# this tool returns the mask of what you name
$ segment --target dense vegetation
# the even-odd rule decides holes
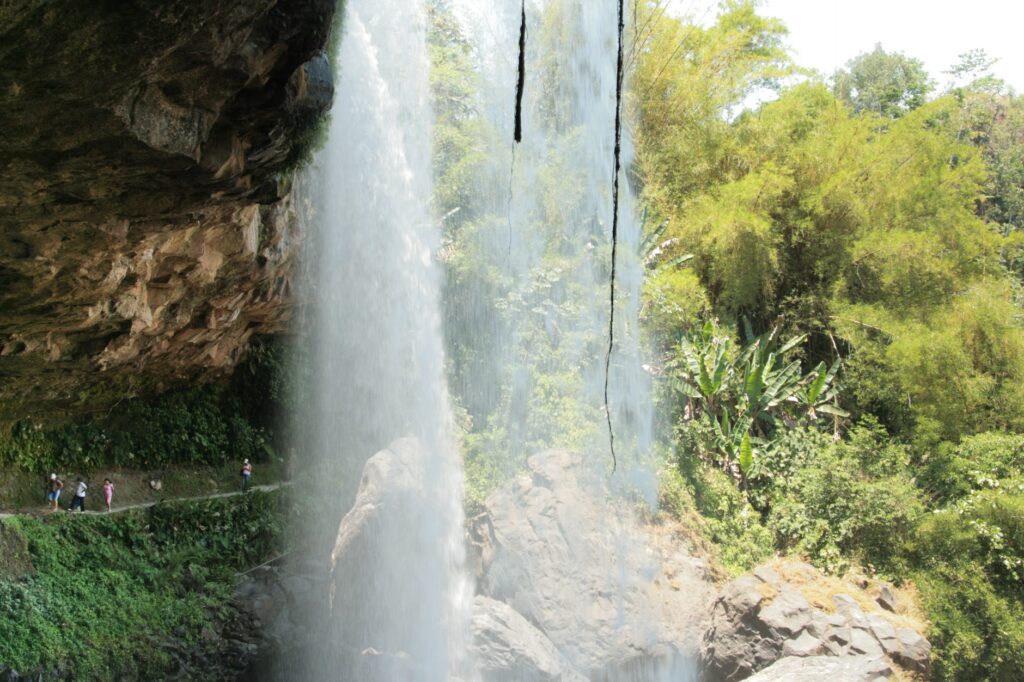
[[[829,76],[809,74],[788,58],[785,25],[759,13],[755,1],[727,0],[710,25],[674,16],[662,0],[638,1],[627,61],[636,153],[629,179],[640,195],[645,229],[640,255],[647,268],[642,311],[656,382],[659,442],[670,464],[662,478],[662,506],[696,524],[714,541],[725,568],[739,573],[778,553],[800,554],[831,573],[856,569],[917,586],[932,624],[936,679],[1010,679],[1023,667],[1024,551],[1024,328],[1020,295],[1024,273],[1024,100],[987,73],[992,62],[981,50],[964,54],[942,89],[917,59],[876,47]],[[481,177],[508,169],[511,159],[483,154],[494,135],[479,110],[481,82],[446,1],[432,3],[433,88],[439,117],[435,139],[438,215],[445,216],[446,313],[453,394],[463,410],[470,501],[478,499],[538,446],[586,447],[595,414],[577,390],[588,365],[569,355],[560,333],[577,328],[578,307],[589,295],[570,274],[604,253],[575,253],[560,230],[574,211],[573,122],[548,92],[535,93],[533,125],[552,125],[550,162],[537,170],[537,209],[515,223],[537,237],[537,260],[527,281],[514,281],[502,262],[510,230],[504,201],[475,199]],[[567,3],[552,3],[530,20],[534,44],[550,40]]]
[[[41,519],[23,517],[0,522],[0,542],[6,554],[0,565],[0,661],[22,671],[41,669],[68,679],[162,679],[177,668],[171,648],[216,656],[217,639],[208,635],[219,630],[234,614],[230,606],[236,571],[261,563],[280,549],[284,501],[281,494],[252,493],[246,496],[195,503],[158,505],[144,511],[105,516],[57,515]]]
[[[8,433],[0,435],[0,466],[10,466],[33,473],[74,471],[86,473],[100,467],[153,468],[175,464],[192,465],[217,465],[246,458],[263,462],[281,446],[279,416],[283,411],[287,389],[285,352],[281,344],[267,339],[254,343],[245,362],[229,380],[169,392],[151,399],[127,399],[108,413],[80,418],[60,424],[25,419],[10,426]]]
[[[513,129],[504,130],[487,116],[487,84],[477,69],[481,68],[447,0],[428,2],[430,22],[431,82],[437,118],[434,131],[435,213],[443,217],[444,317],[450,363],[449,381],[462,426],[470,501],[479,501],[501,481],[518,472],[529,455],[553,446],[585,450],[607,442],[597,386],[603,376],[604,356],[601,343],[607,332],[591,313],[605,306],[608,248],[589,248],[603,242],[603,228],[586,196],[593,165],[580,160],[588,152],[580,113],[560,99],[558,84],[572,66],[555,59],[530,59],[528,67],[540,73],[524,95],[532,127],[514,164],[509,144]],[[530,19],[538,55],[559,54],[564,37],[558,28],[567,5],[552,3]]]
[[[775,552],[795,552],[836,573],[856,565],[897,581],[915,581],[932,622],[936,679],[1013,679],[1024,666],[1022,563],[1024,559],[1024,330],[1021,306],[1020,240],[1024,232],[1024,100],[986,73],[991,63],[982,52],[967,53],[950,73],[956,82],[941,93],[917,60],[876,47],[830,77],[802,76],[785,52],[785,26],[758,14],[753,2],[729,1],[713,26],[702,27],[663,13],[659,2],[642,2],[630,102],[639,122],[635,172],[649,215],[649,229],[662,247],[646,284],[644,318],[659,360],[662,438],[678,466],[666,474],[662,500],[678,513],[700,512],[728,567],[740,572]],[[775,91],[768,101],[749,109],[748,98],[765,86]]]

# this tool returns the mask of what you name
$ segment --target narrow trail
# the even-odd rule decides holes
[[[151,507],[158,504],[210,500],[245,495],[241,490],[232,492],[216,493],[202,496],[188,497],[167,498],[128,505],[112,507],[110,514],[114,514]],[[56,513],[72,513],[66,511],[65,501],[62,501],[61,505],[55,513],[47,508],[39,511],[31,512],[18,512],[10,513],[0,512],[0,520],[17,517],[41,517]],[[269,492],[292,485],[290,481],[249,487],[249,491]],[[105,515],[109,513],[102,509],[82,512],[73,512],[74,516],[80,514],[88,515]],[[87,503],[96,501],[96,497],[89,497]],[[102,500],[98,503],[102,506]]]

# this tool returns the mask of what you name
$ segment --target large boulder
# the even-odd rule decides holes
[[[477,668],[483,682],[585,682],[586,678],[574,671],[555,646],[544,634],[506,604],[478,595],[474,600],[474,609],[472,621]]]
[[[472,532],[477,545],[478,591],[511,607],[540,629],[577,671],[592,679],[618,679],[625,675],[688,674],[712,589],[698,561],[677,547],[655,542],[630,507],[613,501],[598,474],[585,464],[581,455],[553,449],[529,458],[529,473],[491,495],[485,503],[486,512],[473,522]]]
[[[913,672],[927,672],[931,647],[923,636],[900,621],[898,616],[875,606],[867,614],[862,607],[875,603],[866,597],[860,601],[845,593],[832,594],[829,605],[813,606],[805,595],[804,586],[831,584],[809,564],[790,562],[777,567],[762,566],[751,575],[739,577],[724,586],[714,603],[710,624],[702,639],[701,658],[704,678],[710,682],[743,680],[783,659],[796,659],[783,666],[788,670],[806,658],[810,672],[825,664],[818,657],[856,658],[877,661],[887,660]],[[823,679],[808,671],[808,679]],[[829,662],[838,670],[845,664]],[[849,679],[876,679],[872,677],[850,677]],[[850,593],[857,591],[851,584]]]
[[[862,656],[837,656],[789,657],[783,658],[753,676],[746,678],[746,682],[886,682],[894,670],[880,657]]]
[[[320,678],[325,670],[346,670],[353,680],[429,680],[457,665],[454,658],[466,652],[452,650],[452,644],[464,649],[462,638],[469,639],[469,592],[458,582],[461,545],[450,537],[453,527],[461,528],[461,520],[448,515],[461,512],[431,478],[431,461],[436,455],[415,438],[402,438],[370,458],[365,465],[354,505],[341,521],[330,561],[331,571],[327,623],[321,648],[324,668],[310,677]]]

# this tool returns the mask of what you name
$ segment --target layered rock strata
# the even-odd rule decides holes
[[[885,677],[894,665],[914,673],[927,674],[930,658],[930,643],[902,618],[865,598],[858,600],[851,596],[856,590],[828,595],[827,604],[812,605],[804,591],[805,585],[813,589],[828,584],[817,570],[808,564],[789,562],[778,567],[764,566],[725,585],[715,600],[709,627],[703,636],[701,654],[703,679],[713,682],[752,679],[763,680],[788,679],[797,672],[804,676],[794,679],[873,680]],[[837,660],[819,660],[830,656]],[[765,671],[758,677],[750,676]]]
[[[296,243],[285,174],[306,152],[334,94],[330,67],[324,54],[336,0],[211,0],[202,3],[144,0],[129,3],[17,0],[0,5],[0,204],[0,398],[0,421],[49,412],[73,412],[104,407],[121,397],[166,388],[172,383],[224,373],[239,361],[250,335],[277,332],[286,326]]]

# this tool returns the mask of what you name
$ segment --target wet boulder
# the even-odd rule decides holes
[[[478,595],[474,600],[474,610],[472,622],[476,659],[482,682],[584,682],[586,678],[574,671],[555,646],[544,634],[506,604]]]
[[[638,519],[633,509],[610,496],[600,474],[577,453],[552,449],[529,458],[529,473],[502,487],[485,501],[486,512],[472,522],[479,593],[508,605],[540,630],[576,670],[590,679],[621,679],[638,671],[651,674],[670,674],[690,667],[712,589],[700,563],[674,542],[657,543],[650,529]]]

